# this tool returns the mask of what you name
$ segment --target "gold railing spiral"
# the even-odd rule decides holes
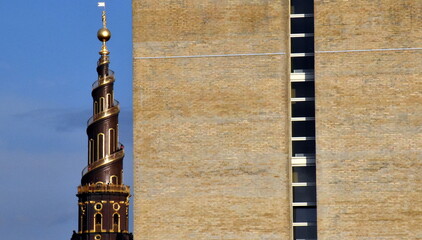
[[[116,160],[120,159],[124,157],[124,151],[125,150],[121,149],[113,154],[107,155],[103,158],[98,160],[87,166],[82,170],[82,176],[86,175],[89,172],[99,167],[112,162]]]

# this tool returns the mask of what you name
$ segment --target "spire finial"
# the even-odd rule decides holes
[[[106,43],[111,37],[111,33],[107,28],[106,15],[106,11],[102,11],[102,19],[103,27],[97,32],[97,36],[99,40],[103,43],[102,46],[101,50],[99,53],[100,55],[105,56],[109,54],[109,52],[107,48]]]
[[[102,18],[103,28],[107,28],[106,25],[107,24],[106,21],[106,11],[104,11],[106,10],[102,11]]]

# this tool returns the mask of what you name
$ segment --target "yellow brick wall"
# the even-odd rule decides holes
[[[261,239],[288,239],[290,235],[289,173],[288,154],[288,104],[287,56],[283,53],[287,52],[288,5],[286,1],[259,1],[139,0],[133,0],[134,93],[134,232],[136,240]],[[249,56],[200,56],[198,55],[253,54]],[[271,55],[252,55],[263,53],[278,53]],[[161,58],[164,56],[183,56],[175,58]],[[153,60],[144,57],[159,57]]]
[[[325,240],[338,239],[422,239],[422,104],[422,50],[390,50],[394,48],[422,48],[421,17],[422,1],[416,0],[390,1],[333,0],[325,1],[315,1],[316,81],[316,133],[317,151],[318,237]],[[357,52],[348,52],[343,50],[366,50]]]

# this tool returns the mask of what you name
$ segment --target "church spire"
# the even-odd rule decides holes
[[[108,55],[110,54],[105,43],[111,38],[111,32],[107,29],[106,12],[103,10],[102,17],[103,26],[97,33],[97,37],[102,43],[99,59],[97,65],[97,69],[98,77],[92,86],[93,109],[91,118],[87,121],[88,149],[88,157],[87,166],[83,169],[82,174],[81,184],[78,188],[79,222],[78,232],[73,234],[72,240],[132,240],[132,235],[128,231],[129,220],[128,217],[129,207],[130,187],[123,184],[123,165],[124,151],[123,146],[119,141],[119,129],[118,118],[120,111],[119,102],[114,99],[114,85],[115,79],[114,72],[109,69],[110,60]]]

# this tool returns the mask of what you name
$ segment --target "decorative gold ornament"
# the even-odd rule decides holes
[[[97,38],[102,42],[107,42],[111,37],[111,33],[108,29],[103,27],[104,28],[99,29],[97,33]]]
[[[113,205],[113,209],[116,211],[118,211],[120,209],[120,205],[118,203],[114,203]]]
[[[104,57],[110,53],[107,48],[106,43],[111,37],[111,32],[107,29],[106,22],[106,13],[104,10],[102,13],[102,20],[103,26],[97,33],[97,38],[103,43],[102,46],[101,51],[98,53]],[[104,62],[108,62],[108,60],[104,59]]]
[[[96,203],[94,206],[94,208],[96,211],[100,211],[103,207],[104,206],[100,203]]]

